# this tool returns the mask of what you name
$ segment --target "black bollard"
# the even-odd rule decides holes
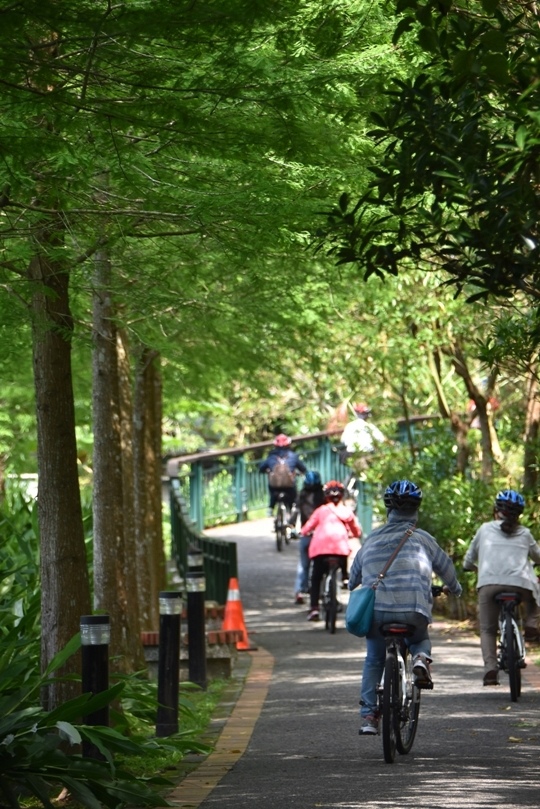
[[[107,690],[109,686],[109,662],[110,624],[108,615],[90,615],[80,617],[82,677],[82,692],[94,695]],[[106,705],[82,717],[83,724],[95,726],[109,726],[109,706]],[[83,740],[82,747],[82,753],[84,757],[103,760],[104,756],[95,745]]]
[[[189,665],[189,680],[206,690],[207,684],[205,611],[205,599],[206,587],[203,563],[203,555],[201,550],[193,546],[188,550],[187,561],[186,589],[187,595],[188,645]]]
[[[180,644],[180,631],[182,604],[181,592],[163,591],[159,593],[159,607],[160,615],[159,638],[158,679],[158,702],[156,726],[156,737],[162,737],[169,736],[178,732],[179,698]]]

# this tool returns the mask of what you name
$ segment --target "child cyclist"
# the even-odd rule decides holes
[[[307,621],[319,621],[319,600],[321,580],[328,570],[328,556],[340,557],[342,570],[346,576],[347,561],[350,553],[349,536],[360,538],[362,534],[362,529],[353,511],[342,503],[344,492],[343,484],[332,479],[323,487],[325,502],[315,510],[311,516],[302,527],[302,536],[313,534],[309,546],[309,556],[312,562],[312,568],[310,588],[310,610]]]

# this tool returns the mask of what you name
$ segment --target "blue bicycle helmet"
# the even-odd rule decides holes
[[[403,480],[398,480],[389,485],[384,493],[384,504],[387,509],[410,510],[415,510],[419,508],[422,498],[422,490],[413,482],[405,479]]]
[[[321,476],[319,472],[314,470],[311,470],[306,473],[304,480],[304,485],[309,486],[313,486],[320,485],[322,481]]]
[[[495,507],[500,512],[514,515],[518,515],[523,512],[525,505],[525,500],[521,494],[514,490],[507,489],[505,490],[501,490],[497,495],[495,501]]]

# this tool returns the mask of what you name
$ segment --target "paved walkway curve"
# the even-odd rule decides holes
[[[506,677],[501,688],[482,688],[482,666],[478,638],[447,621],[436,620],[432,628],[435,691],[423,695],[418,735],[411,753],[390,765],[383,763],[381,738],[363,739],[358,738],[358,691],[365,643],[353,638],[341,626],[333,637],[319,624],[306,623],[306,610],[292,603],[297,546],[293,544],[277,554],[269,520],[212,530],[211,534],[238,541],[240,590],[247,627],[259,650],[242,654],[240,668],[246,671],[242,689],[211,754],[167,796],[177,809],[257,809],[329,807],[337,809],[412,809],[420,804],[423,809],[458,809],[536,809],[540,804],[538,761],[540,753],[540,668],[531,663],[523,673],[523,695],[519,703],[511,703]]]

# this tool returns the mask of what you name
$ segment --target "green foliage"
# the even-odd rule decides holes
[[[35,503],[29,504],[20,492],[14,491],[0,506],[0,789],[3,801],[16,809],[21,794],[30,794],[46,807],[62,788],[66,788],[74,799],[90,809],[127,805],[150,806],[166,805],[161,792],[170,783],[157,775],[160,761],[178,761],[189,751],[207,752],[209,747],[195,740],[201,728],[194,705],[184,696],[180,702],[181,732],[165,740],[154,738],[158,687],[143,676],[122,677],[107,691],[94,696],[84,694],[46,713],[39,706],[40,690],[81,644],[77,635],[53,660],[45,674],[40,676],[40,598]],[[81,725],[81,717],[111,703],[121,705],[121,711],[111,708],[112,728]],[[100,752],[104,760],[84,759],[79,750],[83,742],[92,743]],[[146,761],[144,775],[134,763],[141,757]]]
[[[416,32],[420,45],[431,59],[415,78],[396,81],[383,111],[376,116],[371,136],[385,150],[374,171],[370,190],[354,205],[335,207],[330,214],[331,252],[342,262],[359,262],[367,277],[406,270],[410,261],[445,269],[458,291],[465,288],[471,301],[493,294],[504,298],[520,290],[537,300],[540,293],[540,276],[538,272],[538,203],[537,186],[540,103],[538,75],[539,13],[535,6],[524,8],[520,3],[484,4],[484,10],[472,15],[468,3],[453,3],[450,14],[446,5],[411,1],[397,5],[405,15],[396,32],[396,40],[407,27]]]
[[[403,478],[413,480],[423,491],[422,505],[419,514],[419,525],[433,535],[441,546],[450,556],[455,564],[459,579],[464,589],[464,598],[470,600],[474,599],[475,575],[462,571],[462,560],[478,528],[484,521],[492,519],[494,496],[499,489],[512,484],[506,479],[494,480],[489,483],[484,482],[473,464],[470,475],[466,477],[456,474],[453,436],[447,425],[434,424],[425,429],[419,428],[415,433],[416,456],[414,462],[405,444],[384,449],[379,452],[365,475],[374,492],[374,513],[380,521],[386,520],[386,512],[381,498],[385,487],[395,480]]]

